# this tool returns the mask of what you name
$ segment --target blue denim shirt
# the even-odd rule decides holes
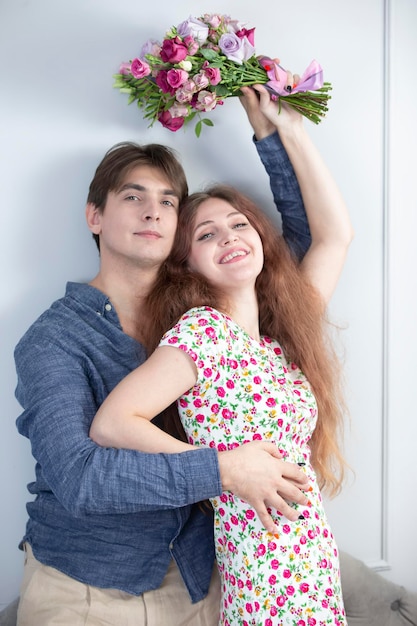
[[[18,380],[16,396],[24,410],[17,420],[18,431],[30,439],[36,466],[36,478],[27,488],[36,498],[27,504],[29,518],[23,541],[29,542],[37,559],[82,582],[104,588],[116,588],[135,595],[160,587],[171,558],[175,559],[193,602],[200,601],[208,591],[214,560],[212,517],[193,503],[221,494],[221,488],[217,452],[209,448],[177,454],[147,454],[129,450],[98,447],[88,436],[90,424],[99,406],[117,383],[146,359],[144,349],[138,342],[123,332],[116,312],[107,296],[87,284],[68,283],[65,296],[52,304],[27,331],[14,350]],[[278,210],[282,213],[284,233],[297,255],[304,253],[310,242],[308,227],[297,182],[279,138],[277,133],[255,144],[271,179],[271,187]]]

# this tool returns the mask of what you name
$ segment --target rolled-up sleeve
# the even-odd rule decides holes
[[[281,216],[283,236],[291,250],[299,261],[303,258],[311,243],[311,237],[308,222],[300,189],[294,170],[279,136],[278,131],[261,140],[254,140],[256,149],[270,179],[270,185],[275,205]]]

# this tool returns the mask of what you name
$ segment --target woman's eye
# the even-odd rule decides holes
[[[199,241],[203,241],[209,239],[212,235],[212,233],[205,233],[201,235],[196,239]]]
[[[233,228],[242,228],[246,226],[248,226],[248,222],[239,222],[241,223],[237,223]]]

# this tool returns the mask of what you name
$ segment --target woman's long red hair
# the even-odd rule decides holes
[[[201,203],[211,198],[219,198],[226,201],[244,215],[258,232],[263,244],[265,266],[255,282],[259,305],[259,321],[261,334],[275,338],[280,344],[287,358],[297,364],[303,371],[312,386],[318,405],[318,422],[310,443],[313,464],[321,485],[331,495],[336,495],[343,482],[345,463],[340,450],[340,444],[343,432],[344,405],[340,381],[341,368],[329,337],[324,305],[320,296],[304,276],[282,236],[261,210],[248,198],[233,188],[217,184],[206,191],[190,195],[180,210],[177,232],[171,254],[161,267],[155,284],[146,302],[148,324],[144,328],[144,341],[149,353],[156,348],[163,334],[191,307],[208,305],[227,313],[227,301],[221,292],[209,284],[204,277],[189,270],[187,262],[190,252],[196,212]],[[171,408],[166,413],[165,425],[170,432],[185,437],[177,412]]]

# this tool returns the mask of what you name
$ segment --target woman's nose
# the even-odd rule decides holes
[[[238,234],[237,235],[236,231],[229,231],[224,235],[223,240],[223,245],[227,245],[235,242],[239,239]]]

